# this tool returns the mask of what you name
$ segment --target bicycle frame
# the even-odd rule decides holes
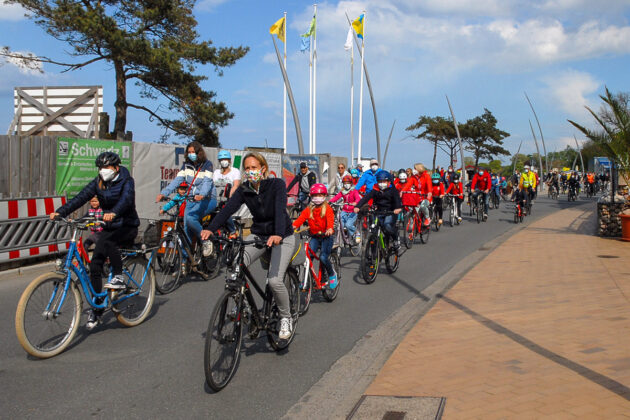
[[[309,241],[305,241],[305,251],[306,259],[304,263],[304,278],[302,284],[303,287],[309,272],[312,277],[315,281],[315,290],[320,290],[324,288],[324,282],[322,282],[322,277],[323,269],[321,261],[319,256],[311,249]],[[318,273],[316,274],[314,270],[313,260],[319,261]]]

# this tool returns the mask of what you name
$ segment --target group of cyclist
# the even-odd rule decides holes
[[[478,168],[467,185],[463,185],[461,174],[451,168],[431,172],[421,163],[394,173],[382,169],[376,159],[371,160],[365,172],[361,164],[350,170],[341,162],[329,190],[323,183],[317,182],[317,176],[304,161],[300,163],[299,172],[288,185],[280,178],[270,177],[269,165],[262,153],[248,152],[242,160],[242,171],[233,167],[230,152],[223,150],[218,153],[219,168],[213,171],[213,164],[208,160],[201,144],[195,141],[186,146],[185,161],[177,175],[156,197],[156,203],[176,192],[162,212],[176,205],[180,206],[186,232],[193,246],[201,246],[205,255],[209,239],[225,226],[232,238],[237,234],[232,217],[245,204],[252,217],[251,234],[264,241],[267,247],[246,246],[245,261],[248,266],[267,252],[268,282],[278,307],[280,318],[279,339],[290,339],[293,330],[288,290],[283,280],[297,243],[294,232],[307,224],[310,236],[310,248],[316,252],[321,249],[320,259],[329,278],[325,286],[334,289],[338,283],[338,274],[329,260],[334,244],[334,211],[329,203],[341,202],[341,224],[355,242],[361,242],[361,230],[355,225],[362,211],[372,208],[384,213],[381,222],[387,240],[397,252],[400,247],[397,222],[403,209],[415,208],[422,215],[423,225],[430,226],[432,216],[439,227],[443,222],[444,197],[453,197],[453,212],[458,221],[462,221],[461,210],[465,189],[473,200],[483,201],[483,219],[487,218],[490,193],[505,197],[507,180],[482,168]],[[101,275],[105,260],[109,259],[113,273],[112,280],[103,287],[113,289],[124,287],[121,258],[119,248],[135,240],[140,222],[135,208],[135,184],[127,168],[123,167],[119,156],[112,152],[104,152],[95,160],[99,173],[77,196],[51,214],[51,218],[67,216],[95,197],[100,202],[104,224],[96,242],[90,268],[92,285],[97,292],[103,288]],[[526,165],[522,174],[515,174],[518,180],[512,199],[519,204],[534,200],[539,179]],[[298,200],[304,204],[304,209],[293,222],[287,211],[287,193],[298,185]],[[102,313],[92,309],[88,317],[88,328],[94,328]],[[557,174],[550,174],[546,182],[558,189],[562,180]],[[221,208],[206,227],[202,227],[202,219],[217,208]]]

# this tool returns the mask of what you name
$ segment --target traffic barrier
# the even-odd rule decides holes
[[[7,200],[0,200],[0,262],[10,261],[40,256],[67,250],[71,233],[69,228],[65,226],[56,226],[48,222],[48,215],[66,202],[65,197],[50,197]]]

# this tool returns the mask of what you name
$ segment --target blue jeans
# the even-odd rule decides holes
[[[343,226],[346,227],[347,230],[350,237],[353,237],[357,228],[355,226],[357,218],[357,214],[353,212],[351,213],[343,211],[342,210],[341,218]]]
[[[199,240],[201,240],[200,234],[202,230],[201,219],[215,209],[217,205],[216,199],[205,198],[201,201],[187,202],[184,217],[184,227],[190,241],[195,237]]]
[[[381,224],[382,222],[383,229],[387,237],[388,236],[394,240],[398,240],[398,231],[395,226],[397,219],[397,215],[390,214],[380,219]]]
[[[328,273],[329,277],[336,274],[332,265],[329,258],[330,254],[331,254],[334,240],[333,236],[326,237],[312,237],[309,243],[310,247],[314,253],[317,253],[321,246],[320,262]]]

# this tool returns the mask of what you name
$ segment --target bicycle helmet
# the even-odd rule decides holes
[[[357,177],[359,176],[359,172],[358,170],[353,168],[353,169],[350,170],[350,173],[352,177]]]
[[[385,171],[379,171],[376,176],[376,180],[377,182],[382,181],[389,181],[390,179],[389,173]]]
[[[315,183],[310,189],[310,195],[324,194],[325,196],[327,193],[327,187],[323,184],[319,183]]]
[[[119,155],[111,151],[107,151],[102,153],[96,158],[95,163],[96,167],[100,168],[108,166],[116,166],[120,165],[121,161]]]
[[[231,160],[231,155],[229,151],[225,150],[221,150],[218,154],[218,160],[222,160],[227,159]]]
[[[342,183],[352,183],[352,176],[348,175],[345,175],[342,179]]]

